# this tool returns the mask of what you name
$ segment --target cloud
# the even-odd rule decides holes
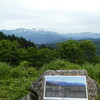
[[[56,31],[61,33],[74,32],[85,31],[89,31],[100,32],[99,25],[100,27],[100,8],[99,3],[100,5],[100,0],[0,0],[0,24],[1,22],[0,29],[8,28],[7,29],[17,28],[20,27],[31,28],[35,27],[36,28],[43,28],[47,30],[51,30]]]

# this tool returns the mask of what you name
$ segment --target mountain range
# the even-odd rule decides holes
[[[84,39],[92,40],[94,41],[98,39],[99,41],[100,39],[100,33],[85,32],[79,33],[72,33],[60,34],[56,32],[52,31],[48,31],[41,29],[32,28],[34,29],[17,28],[19,29],[7,30],[0,30],[1,31],[5,34],[7,35],[11,35],[14,34],[15,36],[22,37],[26,39],[35,43],[36,44],[47,44],[59,42],[65,41],[71,39],[79,40]]]
[[[48,84],[51,84],[49,83],[62,86],[80,86],[85,87],[85,84],[83,83],[72,83],[60,81],[47,81]]]

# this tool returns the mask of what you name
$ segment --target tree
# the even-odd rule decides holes
[[[56,50],[51,49],[47,48],[43,48],[38,50],[39,57],[39,61],[40,65],[42,65],[50,62],[56,59],[57,59],[57,55]]]
[[[35,47],[35,44],[33,42],[29,41],[28,41],[24,38],[20,37],[20,38],[15,36],[14,34],[12,35],[6,35],[2,32],[0,32],[0,40],[7,40],[12,41],[10,42],[17,41],[19,44],[19,48],[26,48],[31,47]]]
[[[30,47],[26,49],[21,49],[20,53],[21,53],[20,57],[21,55],[21,59],[23,59],[23,61],[28,61],[30,64],[30,66],[38,67],[42,66],[42,65],[47,63],[55,59],[56,59],[56,55],[55,52],[56,54],[55,50],[53,50],[46,48],[39,49],[37,48]]]
[[[20,56],[17,49],[18,45],[17,41],[11,42],[8,40],[1,40],[0,43],[0,61],[9,63],[13,65],[18,65],[20,61]]]
[[[0,40],[5,39],[6,39],[6,35],[3,34],[3,32],[0,32]]]
[[[82,53],[82,57],[83,57],[85,61],[87,61],[91,63],[95,63],[100,61],[99,58],[96,53],[96,46],[92,43],[94,42],[88,40],[86,41],[80,41],[79,46],[80,50],[81,48]]]
[[[68,40],[68,41],[60,43],[58,46],[59,56],[60,54],[61,59],[65,59],[73,63],[78,63],[82,58],[82,52],[79,47],[79,43],[77,41],[73,40]]]
[[[96,54],[96,48],[94,44],[90,41],[79,41],[81,42],[74,40],[68,40],[68,41],[60,43],[58,46],[59,55],[61,59],[65,59],[71,62],[72,63],[76,63],[81,64],[85,62],[85,61],[92,62],[90,63],[94,62],[98,62],[99,60],[98,56]]]

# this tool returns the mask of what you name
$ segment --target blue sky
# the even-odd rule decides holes
[[[48,81],[56,81],[54,80],[59,81],[61,81],[75,83],[86,83],[86,77],[84,76],[61,76],[63,77],[59,76],[53,76],[55,77],[51,76],[47,76],[46,79]]]
[[[96,32],[100,33],[100,27],[99,29],[100,23],[100,0],[0,0],[0,29],[6,29],[25,28],[41,28],[45,30],[49,30],[54,31],[61,33],[78,32]]]

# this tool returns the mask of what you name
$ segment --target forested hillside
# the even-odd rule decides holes
[[[4,35],[1,31],[0,36],[0,86],[1,93],[0,91],[0,100],[18,100],[24,96],[28,93],[28,89],[30,85],[33,81],[37,79],[40,74],[47,70],[56,70],[60,69],[64,70],[71,69],[86,69],[91,77],[96,80],[98,85],[100,86],[100,58],[97,54],[96,52],[96,48],[93,42],[86,40],[88,41],[82,41],[70,40],[63,42],[57,44],[56,48],[52,48],[48,46],[43,45],[39,47],[35,46],[33,42],[27,41],[23,38],[19,38],[14,36],[15,35],[8,36]],[[100,100],[100,97],[98,97],[97,100]]]
[[[90,41],[82,41],[68,40],[69,41],[59,43],[58,46],[54,49],[49,48],[41,46],[41,48],[37,48],[34,44],[34,43],[27,41],[23,38],[19,38],[14,36],[15,35],[10,36],[6,36],[2,33],[1,32],[0,47],[0,61],[8,63],[15,66],[20,64],[21,62],[26,61],[28,62],[30,66],[33,66],[40,67],[40,66],[56,59],[64,59],[72,63],[80,64],[84,64],[84,62],[97,63],[100,61],[99,56],[97,56],[96,52],[96,48],[92,42]]]
[[[0,32],[0,40],[7,40],[12,41],[10,42],[17,41],[19,44],[20,49],[21,48],[34,47],[35,47],[34,43],[30,41],[28,41],[24,38],[20,37],[21,38],[14,36],[16,35],[6,35],[2,32]]]
[[[98,55],[100,56],[100,39],[96,41],[93,41],[97,49],[96,50]]]
[[[100,57],[100,38],[96,39],[92,39],[88,38],[90,39],[83,39],[85,40],[84,41],[88,40],[92,41],[96,47],[97,56],[98,54]],[[60,42],[58,42],[56,43],[45,44],[45,46],[52,47],[52,48],[56,48],[57,44],[58,43]],[[79,41],[83,41],[83,40],[77,40]],[[42,45],[37,45],[40,46]],[[63,39],[62,41],[64,41]]]

